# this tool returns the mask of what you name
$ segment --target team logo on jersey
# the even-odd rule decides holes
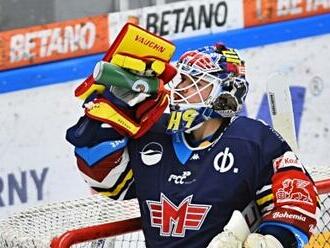
[[[157,164],[161,160],[163,153],[163,148],[159,143],[155,142],[151,142],[146,145],[140,153],[141,154],[141,158],[144,164],[149,166]]]
[[[298,202],[302,203],[313,204],[313,202],[310,196],[310,194],[306,188],[308,186],[312,183],[309,183],[311,182],[300,179],[287,179],[282,182],[283,187],[278,189],[276,193],[277,202],[279,203],[284,202]]]
[[[201,227],[208,213],[212,206],[210,205],[193,204],[191,203],[193,195],[187,197],[177,206],[170,201],[163,193],[161,193],[160,202],[154,201],[146,201],[150,212],[151,226],[153,227],[160,228],[160,235],[162,236],[185,237],[185,230],[199,230]]]
[[[230,152],[228,147],[226,147],[225,150],[217,154],[215,158],[213,163],[215,170],[221,173],[224,173],[228,171],[233,168],[234,162],[234,157],[232,153]],[[238,172],[238,168],[234,168],[233,172],[236,173]]]

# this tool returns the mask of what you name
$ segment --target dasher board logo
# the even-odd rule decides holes
[[[185,230],[199,230],[201,227],[208,213],[212,206],[210,205],[194,204],[190,203],[192,202],[193,195],[188,196],[177,206],[162,193],[161,192],[160,201],[155,201],[147,200],[146,202],[150,212],[150,218],[152,227],[160,228],[160,235],[162,236],[185,237]]]
[[[142,161],[145,165],[150,166],[154,165],[160,162],[162,158],[163,154],[163,148],[159,143],[155,142],[151,142],[146,145],[140,153],[141,155],[141,159]]]

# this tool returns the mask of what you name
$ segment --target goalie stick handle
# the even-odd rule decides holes
[[[272,125],[275,130],[285,139],[295,153],[299,152],[298,151],[298,147],[296,137],[294,118],[290,91],[287,77],[283,73],[277,72],[269,76],[267,83],[267,89],[268,105],[272,121]]]

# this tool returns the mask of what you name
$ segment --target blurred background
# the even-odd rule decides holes
[[[83,17],[109,13],[112,12],[118,12],[150,6],[160,5],[179,1],[171,0],[148,0],[131,1],[125,0],[124,1],[118,0],[68,0],[55,0],[51,1],[47,0],[2,0],[0,3],[0,31],[37,25]]]
[[[74,97],[74,90],[92,71],[95,65],[102,57],[120,30],[127,21],[133,22],[150,31],[172,41],[177,47],[173,60],[174,62],[183,51],[222,42],[239,50],[247,65],[247,77],[251,87],[243,114],[270,122],[265,91],[265,82],[272,73],[279,71],[284,72],[291,86],[295,119],[295,124],[301,159],[311,170],[322,171],[329,179],[330,121],[330,83],[328,74],[330,70],[330,1],[290,0],[285,1],[247,0],[196,0],[184,1],[162,0],[136,1],[102,0],[0,0],[0,104],[1,108],[0,123],[0,219],[18,210],[44,203],[81,197],[91,193],[76,169],[73,149],[65,140],[66,129],[74,124],[83,113],[81,106],[82,102]]]

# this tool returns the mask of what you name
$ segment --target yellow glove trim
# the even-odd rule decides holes
[[[159,60],[155,60],[151,65],[151,69],[158,75],[162,74],[164,72],[165,68],[165,64],[164,62]]]
[[[103,85],[92,84],[89,89],[85,91],[82,95],[78,96],[79,99],[84,100],[95,91],[96,91],[101,94],[104,92],[105,88],[105,86]]]
[[[92,116],[99,118],[106,122],[109,120],[109,122],[115,123],[117,125],[122,127],[129,132],[134,135],[139,131],[140,127],[140,126],[135,125],[137,124],[131,121],[126,118],[114,108],[112,106],[105,102],[97,102],[92,108],[87,110],[87,113]]]
[[[114,54],[111,60],[111,63],[121,67],[124,68],[134,70],[141,72],[144,72],[146,68],[146,65],[144,61],[136,58],[119,54]]]

